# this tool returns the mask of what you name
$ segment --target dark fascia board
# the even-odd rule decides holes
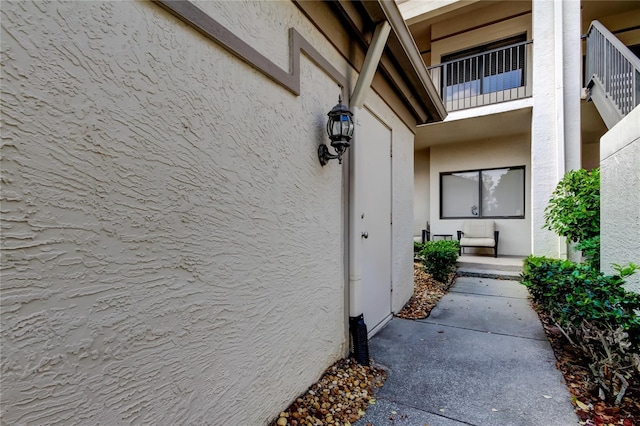
[[[383,13],[392,28],[392,34],[388,41],[388,47],[391,54],[401,69],[415,97],[423,102],[433,121],[443,121],[447,114],[446,109],[428,72],[413,38],[394,0],[379,0],[375,2],[367,1],[362,2],[366,9],[373,9],[372,12],[376,15]]]
[[[418,124],[423,124],[444,120],[447,114],[446,109],[430,77],[417,47],[394,1],[381,0],[373,1],[362,0],[354,1],[341,0],[330,2],[333,8],[343,21],[347,22],[349,30],[354,33],[353,38],[360,41],[366,51],[374,27],[382,21],[388,21],[392,29],[388,39],[386,48],[379,65],[379,70],[391,84],[406,106],[412,113]]]
[[[341,0],[320,2],[301,0],[292,0],[300,9],[329,40],[357,71],[359,72],[376,26],[383,21],[389,21],[392,29],[372,87],[396,112],[405,123],[424,124],[443,120],[446,116],[446,110],[433,84],[411,35],[395,3],[386,1],[384,7],[380,1],[361,0]],[[392,97],[402,104],[401,109]]]
[[[342,6],[339,1],[317,1],[293,0],[302,13],[306,16],[344,58],[352,69],[359,71],[363,66],[367,50],[372,38],[376,25],[367,17],[367,13],[362,10],[362,4],[358,2],[345,1]],[[408,127],[415,134],[417,124],[423,123],[416,120],[418,116],[415,111],[411,110],[381,65],[374,77],[371,87]],[[349,95],[344,99],[349,103]],[[348,92],[353,88],[347,87]]]

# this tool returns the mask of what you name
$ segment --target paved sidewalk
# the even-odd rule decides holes
[[[440,301],[427,319],[414,321],[395,318],[370,340],[370,353],[374,362],[388,369],[388,377],[384,386],[378,390],[376,404],[369,407],[367,414],[354,425],[439,426],[475,425],[480,426],[566,426],[579,424],[562,376],[555,366],[555,357],[536,314],[529,305],[526,288],[515,281],[473,277],[458,277],[455,285]]]

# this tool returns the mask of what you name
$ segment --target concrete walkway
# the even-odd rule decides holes
[[[459,277],[449,293],[443,297],[427,319],[414,321],[395,318],[370,340],[370,353],[373,361],[388,369],[388,377],[384,386],[377,391],[375,403],[355,425],[457,426],[462,425],[495,426],[566,426],[579,424],[562,376],[555,366],[555,357],[537,316],[530,306],[526,288],[515,281],[468,276]]]

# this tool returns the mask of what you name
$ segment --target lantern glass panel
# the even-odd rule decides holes
[[[343,134],[346,136],[351,137],[353,134],[354,129],[354,125],[352,120],[350,116],[344,115],[342,120],[346,120],[346,133]]]
[[[338,119],[341,117],[336,117],[336,118],[332,123],[332,127],[331,132],[333,136],[338,136],[342,135],[342,124],[340,120]]]
[[[336,120],[332,122],[332,127],[331,131],[332,135],[337,136],[341,136],[350,137],[353,131],[353,124],[348,115],[342,114],[334,119]]]

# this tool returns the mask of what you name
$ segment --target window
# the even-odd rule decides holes
[[[524,218],[525,198],[525,166],[455,172],[440,173],[440,215],[441,219],[454,218]]]
[[[445,100],[464,98],[525,86],[524,72],[526,51],[526,34],[517,36],[484,45],[452,54],[442,56],[442,62],[444,66],[443,91]]]

